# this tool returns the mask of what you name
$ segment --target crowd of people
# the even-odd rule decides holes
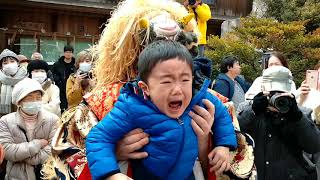
[[[227,178],[234,179],[320,179],[320,132],[317,125],[320,125],[320,103],[316,101],[320,94],[319,89],[313,89],[306,79],[297,89],[285,55],[280,52],[273,51],[263,67],[262,75],[249,84],[241,74],[241,61],[236,56],[226,54],[220,65],[220,74],[211,78],[211,60],[205,57],[206,31],[206,23],[211,17],[210,8],[200,0],[188,0],[181,4],[168,0],[159,2],[155,0],[125,0],[117,8],[108,22],[96,47],[81,51],[74,57],[74,48],[70,45],[65,45],[63,55],[50,67],[40,52],[34,52],[30,58],[23,55],[18,55],[7,48],[0,53],[0,145],[1,179],[60,179],[185,179],[210,180]],[[190,41],[190,37],[199,37],[198,44]],[[320,74],[319,64],[314,68]]]

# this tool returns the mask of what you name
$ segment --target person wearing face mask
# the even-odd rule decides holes
[[[13,52],[7,49],[4,49],[0,55],[0,117],[4,115],[15,111],[16,107],[11,103],[12,97],[12,92],[13,86],[26,77],[27,77],[27,73],[26,68],[20,67],[19,64],[19,59],[17,55]]]
[[[49,69],[49,65],[46,63],[48,62],[35,60],[29,63],[27,68],[29,76],[29,78],[31,78],[37,81],[41,84],[43,89],[45,92],[42,98],[43,108],[48,111],[53,113],[60,117],[61,115],[60,104],[60,100],[59,89],[52,81],[48,76]]]
[[[87,93],[91,91],[94,85],[94,80],[92,79],[92,75],[91,71],[92,67],[92,57],[89,51],[88,50],[84,50],[77,54],[76,63],[75,61],[75,66],[77,70],[74,74],[71,74],[67,81],[66,90],[67,95],[68,107],[72,107],[78,105],[82,100],[83,96]]]
[[[239,114],[238,118],[241,130],[251,135],[255,142],[255,163],[257,170],[259,180],[276,179],[313,180],[317,179],[316,169],[313,165],[309,164],[308,160],[304,158],[303,152],[312,154],[320,152],[320,132],[316,126],[309,117],[305,115],[305,110],[298,106],[294,96],[291,92],[292,76],[290,70],[282,66],[274,66],[267,69],[263,72],[262,81],[262,86],[261,90],[253,99],[253,104],[247,104]]]
[[[41,166],[51,154],[51,149],[50,142],[56,130],[56,122],[59,118],[54,114],[47,111],[42,108],[42,97],[44,92],[38,81],[26,77],[25,79],[16,84],[12,92],[12,103],[18,106],[17,111],[1,117],[0,122],[0,142],[3,146],[5,151],[5,159],[7,160],[6,171],[6,175],[5,179],[15,179],[36,180],[40,179],[40,172]]]

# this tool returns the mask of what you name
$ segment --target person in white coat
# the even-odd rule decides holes
[[[273,66],[282,66],[288,68],[288,62],[284,55],[281,53],[276,51],[271,53],[269,58],[267,62],[265,62],[266,64],[266,69]],[[250,102],[253,100],[254,96],[261,92],[262,88],[262,76],[258,77],[258,79],[257,77],[251,86],[245,94],[245,100]],[[296,87],[295,83],[291,80],[291,92],[295,92],[296,91]]]
[[[43,108],[48,111],[53,113],[60,117],[61,115],[60,105],[60,101],[59,88],[55,85],[53,83],[50,78],[48,78],[49,65],[44,61],[32,61],[28,64],[27,71],[28,69],[29,78],[35,79],[36,80],[41,84],[43,89],[45,92],[42,98]]]
[[[50,142],[56,130],[56,121],[58,120],[58,116],[43,109],[41,101],[44,92],[40,84],[36,80],[25,78],[25,79],[16,84],[12,92],[12,103],[18,106],[17,111],[1,117],[0,122],[0,142],[3,146],[5,151],[5,159],[7,160],[5,180],[10,180],[37,180],[41,178],[40,172],[41,166],[51,154],[51,149]]]

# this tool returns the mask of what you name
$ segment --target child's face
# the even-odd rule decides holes
[[[190,66],[184,61],[180,60],[177,58],[173,58],[157,64],[152,70],[147,80],[147,84],[141,81],[139,82],[146,95],[150,97],[152,102],[156,105],[159,110],[171,118],[179,118],[183,113],[189,104],[191,100],[192,96],[192,71]]]

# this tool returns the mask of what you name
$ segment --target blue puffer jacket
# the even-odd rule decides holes
[[[93,179],[103,179],[115,173],[119,172],[115,151],[116,142],[130,131],[136,128],[141,128],[150,135],[149,143],[142,150],[148,152],[148,157],[142,160],[142,164],[148,172],[160,179],[187,179],[192,173],[192,169],[195,161],[198,155],[198,144],[196,136],[191,126],[191,119],[188,114],[193,106],[201,103],[202,99],[209,99],[215,106],[215,119],[213,127],[215,146],[227,146],[233,148],[237,147],[235,134],[230,116],[221,101],[207,91],[210,82],[207,79],[201,89],[193,98],[183,115],[178,119],[172,119],[161,113],[153,103],[135,94],[131,83],[126,84],[121,93],[112,111],[90,131],[86,141],[86,151],[90,169]],[[143,176],[134,178],[138,179],[150,179],[147,177]]]
[[[234,81],[228,77],[225,73],[220,73],[217,78],[213,89],[219,93],[226,97],[231,101],[232,98],[234,94]],[[250,87],[250,85],[244,81],[241,77],[237,76],[235,79],[240,85],[244,92],[245,93],[247,92]]]

